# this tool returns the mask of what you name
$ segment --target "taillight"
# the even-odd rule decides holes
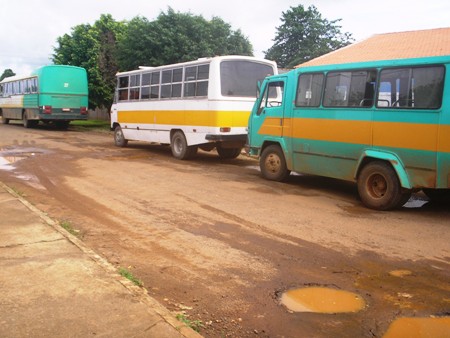
[[[51,114],[52,112],[52,106],[43,106],[43,113],[46,114]]]
[[[87,108],[88,107],[81,107],[80,110],[81,115],[86,115],[88,113]]]

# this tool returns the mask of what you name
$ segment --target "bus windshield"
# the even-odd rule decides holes
[[[228,60],[226,61],[222,61],[220,67],[221,77],[221,93],[223,96],[240,97],[256,97],[258,81],[262,81],[266,76],[273,75],[273,69],[270,65],[240,60]]]

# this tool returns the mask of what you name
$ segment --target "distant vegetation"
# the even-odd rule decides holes
[[[6,69],[0,77],[0,81],[2,81],[4,78],[9,77],[16,75],[11,69]]]
[[[52,58],[54,64],[64,64],[82,67],[87,70],[89,83],[89,105],[90,109],[101,108],[109,108],[112,103],[116,83],[115,76],[118,71],[134,70],[139,66],[156,66],[194,60],[199,58],[220,55],[253,55],[253,47],[247,37],[239,30],[233,30],[230,25],[217,16],[210,20],[198,15],[176,12],[170,6],[166,12],[161,12],[153,22],[144,17],[138,16],[129,21],[116,21],[110,14],[103,14],[93,25],[81,24],[73,27],[71,33],[58,37]],[[342,33],[338,24],[340,19],[331,21],[324,19],[315,7],[311,6],[306,9],[301,4],[282,13],[281,26],[277,27],[273,45],[265,53],[266,58],[276,61],[281,68],[289,68],[349,44],[354,40],[350,33]],[[10,68],[3,72],[2,78],[15,75]]]
[[[136,17],[128,22],[119,22],[114,20],[111,15],[102,15],[93,25],[83,24],[73,27],[71,34],[65,34],[57,39],[57,45],[54,49],[53,60],[54,64],[63,64],[79,66],[85,68],[89,74],[90,108],[103,107],[109,107],[112,103],[115,84],[115,74],[119,71],[133,70],[140,66],[155,66],[192,60],[202,57],[233,54],[240,55],[253,55],[252,47],[250,43],[240,30],[234,31],[229,24],[225,23],[222,19],[215,17],[208,21],[201,16],[197,16],[189,13],[179,13],[170,8],[166,13],[162,12],[153,22],[143,17]]]
[[[322,17],[315,6],[311,5],[306,9],[301,5],[296,7],[292,7],[287,11],[283,13],[281,18],[282,24],[277,30],[273,46],[266,51],[265,58],[276,61],[279,67],[284,68],[292,68],[300,64],[350,44],[354,41],[352,34],[341,32],[341,28],[338,24],[341,20],[339,19],[330,21]]]

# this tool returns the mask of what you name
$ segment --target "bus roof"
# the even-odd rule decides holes
[[[173,64],[159,66],[155,67],[147,66],[139,66],[139,69],[130,71],[120,72],[116,73],[116,76],[125,75],[139,74],[148,70],[160,70],[168,68],[172,68],[176,66],[181,67],[193,65],[209,63],[214,60],[245,60],[259,62],[268,63],[272,63],[276,68],[276,62],[265,59],[250,56],[232,55],[228,55],[226,56],[220,56],[200,58],[196,60],[192,61],[184,62]]]
[[[9,77],[4,78],[0,83],[10,82],[20,80],[26,79],[39,76],[50,71],[52,71],[56,69],[77,69],[85,72],[85,69],[80,67],[73,66],[67,65],[47,65],[39,68],[35,70],[30,74],[20,75],[16,75]]]
[[[12,82],[13,81],[26,79],[34,77],[34,75],[29,74],[27,75],[16,75],[4,78],[0,83]]]
[[[350,69],[375,68],[382,67],[398,67],[416,65],[432,65],[445,63],[450,65],[450,55],[446,55],[444,56],[427,57],[415,58],[401,59],[389,60],[380,60],[372,61],[358,62],[335,64],[306,65],[304,66],[295,68],[292,72],[300,73],[306,72],[343,70]]]

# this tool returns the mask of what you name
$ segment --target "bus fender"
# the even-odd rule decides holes
[[[388,152],[376,150],[365,150],[362,155],[358,162],[357,169],[355,176],[356,179],[363,165],[368,162],[368,160],[372,159],[376,159],[386,161],[390,163],[396,172],[400,182],[401,186],[406,189],[412,189],[410,181],[405,168],[402,162],[395,154]]]

